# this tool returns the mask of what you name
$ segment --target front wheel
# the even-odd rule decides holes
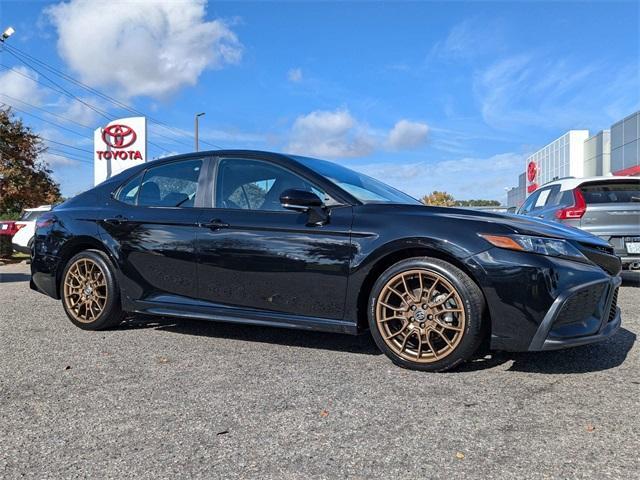
[[[72,323],[85,330],[102,330],[119,324],[125,318],[121,306],[114,270],[109,259],[103,252],[96,250],[87,250],[77,254],[69,260],[63,273],[61,287],[62,301],[65,312]]]
[[[462,271],[448,262],[428,257],[419,257],[400,261],[385,271],[375,283],[369,298],[368,320],[372,335],[379,348],[396,364],[405,368],[427,371],[444,371],[452,368],[471,357],[477,350],[483,339],[483,324],[484,298],[478,286]]]

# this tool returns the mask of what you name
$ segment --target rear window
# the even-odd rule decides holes
[[[38,217],[44,213],[46,212],[42,211],[24,211],[20,217],[20,221],[35,221]]]
[[[608,183],[600,183],[583,185],[581,188],[586,204],[626,203],[635,202],[640,202],[640,182],[612,182]]]

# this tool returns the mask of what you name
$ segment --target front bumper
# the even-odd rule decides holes
[[[552,350],[583,345],[605,340],[615,334],[621,325],[621,313],[617,303],[618,290],[621,283],[621,278],[617,276],[611,278],[593,282],[575,287],[558,296],[545,316],[529,346],[529,351]]]
[[[621,281],[619,274],[620,260],[603,262],[601,268],[598,264],[493,248],[467,259],[467,265],[484,293],[491,322],[490,349],[517,352],[555,349],[581,345],[602,340],[614,334],[620,326],[620,312],[617,306],[617,294]]]

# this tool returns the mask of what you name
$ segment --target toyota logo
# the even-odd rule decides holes
[[[129,126],[118,124],[114,124],[109,126],[108,126],[103,130],[102,137],[105,144],[113,148],[119,149],[128,147],[136,141],[137,136],[134,130]]]
[[[532,161],[528,164],[527,173],[528,181],[533,182],[536,177],[537,171],[537,167],[536,163]]]

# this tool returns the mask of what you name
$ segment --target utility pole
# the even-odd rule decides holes
[[[194,127],[195,147],[195,151],[198,152],[199,150],[199,117],[204,116],[206,112],[202,112],[197,114],[196,114],[194,118]]]

